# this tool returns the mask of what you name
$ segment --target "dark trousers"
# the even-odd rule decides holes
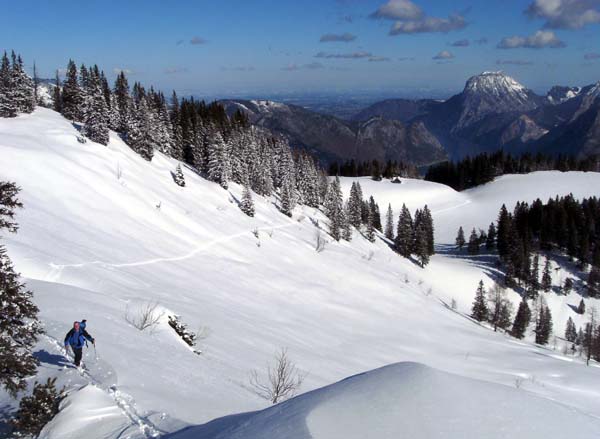
[[[74,354],[74,363],[78,368],[80,365],[80,364],[82,357],[82,348],[80,348],[72,347]]]

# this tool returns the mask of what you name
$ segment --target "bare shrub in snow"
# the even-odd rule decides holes
[[[407,273],[406,275],[405,273],[404,278],[404,283],[406,284],[410,283]]]
[[[519,389],[522,387],[524,380],[522,377],[516,377],[515,379],[515,383],[514,383],[516,388]]]
[[[141,331],[154,328],[158,323],[165,313],[159,310],[159,306],[157,302],[146,302],[135,310],[131,310],[128,305],[125,312],[125,320],[134,327]]]
[[[327,242],[323,235],[319,229],[317,229],[315,233],[315,250],[319,253],[323,251],[325,249]]]
[[[365,255],[362,255],[362,258],[368,261],[371,261],[374,255],[374,251],[369,251],[369,253]]]
[[[259,396],[269,400],[273,405],[286,399],[293,397],[301,386],[306,376],[296,368],[295,364],[289,359],[286,349],[282,349],[274,358],[274,364],[268,366],[266,377],[261,378],[256,370],[252,371],[250,378],[250,385]]]
[[[259,239],[259,230],[256,228],[252,230],[252,234],[258,239]]]
[[[123,175],[123,171],[121,167],[119,162],[118,161],[116,168],[116,176],[119,182],[120,181],[121,181]]]
[[[451,301],[451,309],[456,310],[457,308],[457,303],[456,299],[452,298]]]

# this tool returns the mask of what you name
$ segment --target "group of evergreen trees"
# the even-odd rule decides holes
[[[591,157],[579,160],[569,156],[550,156],[539,153],[535,155],[526,153],[518,157],[514,157],[501,151],[491,154],[484,153],[473,157],[467,157],[457,162],[444,162],[431,166],[426,173],[425,180],[444,184],[460,191],[492,181],[495,177],[506,174],[524,174],[537,171],[551,170],[568,171],[591,171],[600,172],[600,157]]]
[[[352,159],[342,163],[334,162],[329,165],[329,175],[334,176],[353,177],[370,176],[377,180],[384,178],[390,179],[395,177],[416,178],[419,176],[417,168],[413,165],[409,163],[388,160],[384,165],[377,160],[358,162]]]
[[[591,359],[593,359],[600,362],[600,325],[597,319],[596,310],[592,310],[590,313],[590,321],[585,324],[583,328],[577,329],[573,321],[570,317],[567,322],[564,337],[566,341],[572,343],[571,351],[574,353],[579,349],[580,354],[584,354],[588,364]]]
[[[12,52],[10,58],[5,51],[0,64],[0,117],[14,117],[20,113],[30,113],[34,110],[36,103],[36,95],[34,82],[25,71],[21,56]]]
[[[389,206],[386,218],[386,237],[392,240],[397,251],[404,257],[409,258],[414,254],[422,267],[428,264],[431,256],[435,253],[434,244],[434,228],[432,214],[426,204],[423,209],[419,209],[415,212],[414,221],[408,208],[403,204],[397,224],[395,237],[391,225],[393,220],[391,206]]]
[[[151,160],[155,150],[182,161],[203,175],[225,188],[233,181],[261,195],[268,196],[276,192],[280,194],[280,209],[289,216],[297,202],[316,207],[322,203],[326,181],[324,173],[310,156],[304,153],[293,153],[286,140],[267,131],[250,126],[246,116],[239,111],[229,118],[221,104],[215,102],[210,104],[190,98],[179,99],[174,92],[168,104],[163,94],[151,88],[147,90],[138,82],[130,89],[127,78],[123,72],[118,75],[113,88],[109,87],[106,75],[95,66],[89,69],[83,64],[78,70],[74,62],[70,60],[65,80],[56,88],[54,107],[67,118],[84,123],[83,133],[92,140],[107,145],[109,129],[117,132],[129,146],[147,160]],[[240,205],[249,216],[253,214],[250,191]],[[185,184],[178,170],[175,181],[180,185]]]
[[[542,296],[537,297],[532,312],[527,299],[523,297],[513,321],[512,316],[512,304],[507,297],[505,288],[496,282],[488,292],[480,280],[475,296],[471,312],[471,316],[476,320],[481,322],[485,321],[490,323],[496,331],[501,328],[514,337],[520,339],[524,338],[533,318],[534,324],[535,342],[544,345],[548,343],[553,330],[552,315]]]
[[[491,223],[487,232],[473,230],[469,239],[469,254],[477,254],[482,244],[489,250],[497,247],[499,257],[505,268],[505,282],[509,287],[518,285],[526,289],[529,298],[535,298],[540,290],[550,291],[552,287],[551,265],[547,257],[540,277],[539,250],[556,250],[565,252],[572,260],[576,258],[581,269],[591,266],[587,281],[587,291],[590,297],[600,297],[600,215],[600,201],[595,197],[578,201],[571,195],[547,200],[546,205],[539,199],[530,204],[519,201],[511,214],[503,204],[499,214],[497,224]],[[574,287],[573,279],[568,277],[558,289],[567,293]],[[460,228],[457,235],[456,244],[460,249],[465,243],[464,230]]]

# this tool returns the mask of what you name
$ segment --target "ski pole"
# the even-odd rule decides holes
[[[95,360],[98,361],[98,357],[96,348],[95,341],[93,343],[95,356]]]

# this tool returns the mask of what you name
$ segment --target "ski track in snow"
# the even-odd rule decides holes
[[[94,376],[89,369],[84,369],[78,373],[88,381],[88,385],[92,385],[108,393],[122,412],[130,421],[132,426],[137,426],[142,434],[147,438],[156,438],[161,436],[164,432],[159,430],[152,422],[140,415],[134,407],[135,402],[132,396],[122,391],[114,384],[108,385],[100,379]],[[69,363],[72,361],[67,351],[57,339],[46,334],[42,336],[46,338],[65,359]]]
[[[163,257],[140,261],[125,263],[120,263],[116,264],[103,261],[93,261],[74,264],[60,264],[50,263],[51,270],[45,278],[46,281],[53,282],[57,282],[60,278],[65,268],[81,268],[92,265],[98,265],[106,267],[118,268],[144,266],[160,263],[176,262],[190,259],[202,252],[212,247],[217,244],[228,242],[250,233],[254,230],[248,230],[214,240],[196,248],[183,256]],[[266,226],[255,229],[258,231],[268,231],[291,227],[298,224],[296,221],[276,226]]]

